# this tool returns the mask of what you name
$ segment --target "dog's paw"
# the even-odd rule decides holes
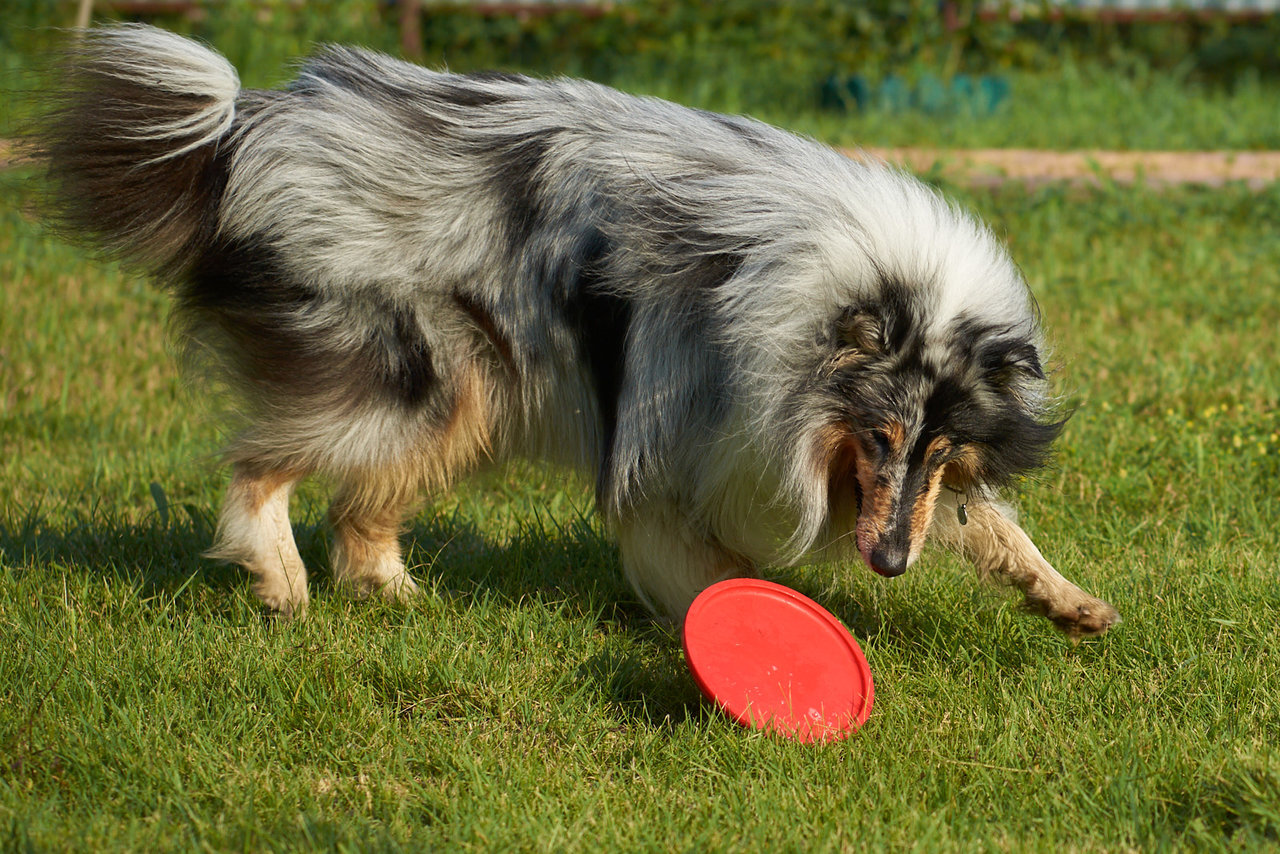
[[[1100,636],[1121,622],[1121,617],[1114,607],[1102,600],[1085,594],[1053,602],[1028,595],[1025,603],[1028,610],[1046,617],[1074,643],[1084,638]]]
[[[298,591],[289,589],[285,584],[273,583],[254,583],[252,590],[272,616],[284,619],[293,619],[305,616],[308,605],[308,597],[305,587]]]
[[[410,603],[420,592],[418,586],[402,568],[399,572],[359,578],[340,578],[336,587],[343,593],[357,600],[379,598],[388,603],[404,605]]]
[[[406,571],[397,576],[382,585],[379,592],[384,601],[402,605],[406,605],[413,601],[420,593],[420,589]]]

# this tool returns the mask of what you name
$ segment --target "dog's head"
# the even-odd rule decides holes
[[[1045,378],[1033,312],[1015,322],[963,315],[941,320],[931,316],[930,306],[906,287],[890,283],[875,299],[845,307],[822,334],[823,361],[814,382],[819,412],[815,454],[827,483],[829,528],[832,536],[853,539],[861,556],[874,571],[889,577],[901,575],[919,554],[943,488],[966,492],[1006,485],[1018,474],[1042,465],[1064,422],[1051,417],[1044,397]]]

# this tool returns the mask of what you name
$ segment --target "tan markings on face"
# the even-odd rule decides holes
[[[881,541],[889,529],[893,507],[893,489],[880,482],[880,473],[876,465],[864,455],[858,455],[858,478],[862,491],[862,507],[856,525],[856,537],[859,550],[865,555],[870,553],[871,549]]]
[[[892,421],[887,423],[883,429],[891,449],[891,455],[896,457],[901,451],[906,441],[907,433],[905,426],[899,422]]]
[[[937,466],[929,474],[926,488],[915,497],[911,510],[909,552],[913,561],[923,547],[945,476],[946,466]],[[924,459],[927,466],[936,454],[945,452],[951,448],[951,442],[943,435],[932,440],[925,449]]]
[[[828,522],[830,529],[838,534],[852,530],[857,521],[858,503],[855,482],[859,477],[859,455],[856,442],[847,426],[839,424],[830,424],[819,430],[815,437],[815,477],[826,482],[828,495]]]
[[[958,489],[966,489],[977,481],[979,454],[971,447],[964,447],[959,455],[948,462],[943,470],[943,482]]]
[[[848,440],[850,432],[840,424],[828,424],[817,430],[814,439],[814,476],[818,478],[828,478],[833,472],[833,466],[842,447]]]
[[[909,553],[913,559],[918,556],[923,547],[941,489],[943,482],[944,466],[938,466],[929,476],[927,487],[916,499],[912,508],[910,528]]]
[[[859,461],[859,481],[862,488],[862,506],[857,525],[857,537],[859,548],[864,554],[881,541],[891,526],[895,501],[900,484],[901,472],[896,475],[897,484],[885,484],[885,477],[890,468],[885,461],[876,462],[860,454]],[[906,447],[908,433],[906,427],[901,422],[889,421],[881,429],[888,443],[890,460],[899,460]],[[903,464],[898,462],[894,467],[901,468]]]

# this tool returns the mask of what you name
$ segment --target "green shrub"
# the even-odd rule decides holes
[[[762,100],[811,93],[813,82],[834,73],[895,74],[982,72],[1012,68],[1051,69],[1064,62],[1097,61],[1124,69],[1147,67],[1229,82],[1243,74],[1280,73],[1280,15],[1255,21],[1233,21],[1222,16],[1158,22],[1111,23],[1079,14],[1059,19],[1032,11],[1015,21],[1006,16],[978,15],[974,0],[945,5],[932,0],[726,0],[708,5],[681,0],[632,0],[599,6],[595,15],[568,8],[545,14],[487,15],[466,3],[424,3],[421,54],[426,61],[461,69],[497,66],[604,78],[683,78],[713,91],[730,81]],[[280,57],[301,54],[316,41],[354,42],[385,50],[400,51],[399,11],[394,0],[210,0],[193,15],[149,16],[152,21],[215,41],[255,84],[257,75],[280,75]],[[37,28],[70,25],[76,11],[73,3],[50,4],[43,0],[9,0],[0,34],[0,47],[33,56],[44,49],[50,34]]]

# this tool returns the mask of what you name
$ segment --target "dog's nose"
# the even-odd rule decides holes
[[[882,545],[873,549],[869,557],[869,564],[874,571],[885,577],[895,577],[901,575],[908,567],[908,550],[899,547],[890,545]]]

